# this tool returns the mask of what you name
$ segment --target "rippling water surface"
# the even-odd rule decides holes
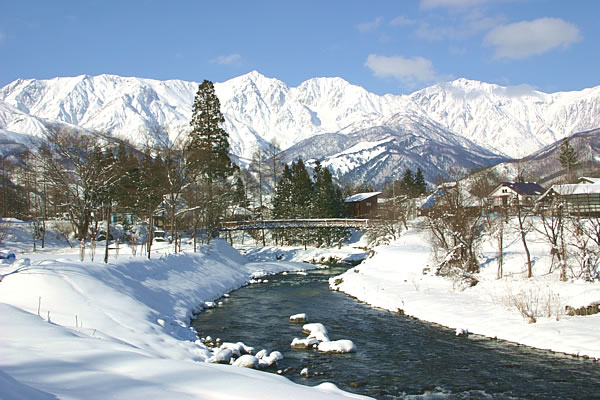
[[[247,286],[231,294],[220,307],[200,313],[193,323],[199,333],[232,342],[240,341],[259,350],[263,348],[282,352],[285,357],[272,372],[278,369],[285,370],[284,375],[295,382],[313,386],[325,381],[332,382],[342,389],[382,399],[411,398],[486,399],[600,399],[600,363],[531,349],[513,344],[476,337],[456,337],[454,331],[368,307],[341,293],[329,291],[327,281],[330,276],[343,272],[343,267],[334,267],[310,272],[306,275],[289,274],[268,277],[269,283]],[[310,322],[321,322],[328,328],[330,340],[351,339],[357,347],[357,352],[349,354],[322,354],[315,350],[292,350],[289,345],[294,337],[304,337],[300,325],[289,324],[289,315],[306,312]],[[312,377],[302,378],[299,374],[306,366]]]

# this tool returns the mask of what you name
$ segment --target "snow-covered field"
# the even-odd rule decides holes
[[[393,311],[399,311],[422,320],[439,324],[457,330],[457,334],[467,331],[471,333],[518,343],[538,348],[600,359],[600,314],[584,316],[569,316],[565,314],[565,306],[579,307],[600,301],[600,283],[590,283],[578,280],[560,281],[559,270],[549,273],[551,262],[550,247],[533,231],[527,236],[534,266],[534,278],[526,279],[526,262],[523,246],[516,233],[505,233],[504,266],[504,278],[496,279],[497,269],[496,250],[493,246],[493,241],[484,241],[481,251],[482,270],[478,277],[479,283],[473,287],[467,287],[449,279],[436,276],[431,272],[435,264],[426,232],[415,225],[390,245],[377,247],[374,256],[343,274],[330,280],[330,286],[357,298],[373,306]],[[536,313],[536,323],[531,323],[518,311],[517,306],[527,306]]]
[[[365,241],[357,237],[340,249],[241,248],[243,256],[223,241],[217,240],[193,253],[188,245],[184,254],[174,254],[167,243],[156,244],[151,261],[140,255],[133,256],[129,247],[122,247],[117,257],[112,250],[109,264],[102,263],[103,247],[96,250],[96,262],[91,261],[89,248],[84,263],[79,260],[79,250],[70,248],[53,233],[49,233],[46,248],[31,252],[32,241],[26,224],[15,224],[0,246],[0,251],[16,253],[16,262],[0,265],[0,366],[0,399],[44,399],[169,398],[186,399],[243,398],[247,399],[306,398],[358,398],[327,383],[313,388],[292,383],[284,377],[240,367],[207,363],[216,353],[199,340],[188,323],[193,311],[235,289],[266,274],[307,269],[314,266],[299,261],[323,262],[331,259],[357,260],[365,256]],[[491,240],[482,244],[480,259],[483,263],[478,285],[469,288],[430,272],[434,264],[427,233],[415,225],[389,245],[376,247],[374,255],[342,275],[331,279],[330,286],[356,297],[374,306],[396,311],[455,329],[460,333],[478,334],[560,352],[600,358],[600,314],[582,317],[564,315],[565,306],[581,307],[600,300],[600,284],[573,280],[561,282],[557,271],[548,274],[551,258],[547,245],[534,232],[528,235],[534,266],[534,278],[525,279],[525,259],[521,242],[509,232],[505,238],[504,277],[496,280],[496,251]],[[516,308],[525,303],[537,312],[537,323],[529,323]],[[18,268],[18,273],[6,275]]]
[[[0,399],[132,399],[214,399],[219,398],[270,399],[291,398],[302,399],[361,398],[341,391],[329,383],[314,388],[295,384],[281,376],[240,367],[207,363],[214,353],[199,340],[188,322],[193,311],[250,281],[254,277],[284,271],[299,271],[312,266],[289,261],[250,262],[223,241],[215,240],[195,253],[171,254],[171,247],[164,243],[156,245],[151,261],[140,255],[133,256],[129,248],[122,247],[117,258],[113,251],[109,265],[102,262],[103,248],[96,249],[95,262],[90,261],[91,251],[87,249],[86,262],[79,261],[79,249],[70,249],[49,230],[47,247],[31,253],[32,242],[26,224],[14,224],[9,234],[0,246],[0,251],[16,253],[16,261],[11,264],[0,264],[0,368]],[[8,274],[18,268],[18,273]]]

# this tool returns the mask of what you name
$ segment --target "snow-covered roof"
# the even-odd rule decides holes
[[[344,202],[348,203],[351,202],[359,202],[381,194],[381,192],[369,192],[365,193],[359,193],[351,196],[344,199]]]
[[[600,178],[586,177],[580,177],[577,182],[580,184],[585,182],[589,182],[593,184],[600,184]]]
[[[593,194],[600,194],[600,184],[561,184],[557,185],[554,185],[549,189],[541,196],[539,200],[544,200],[549,194],[554,193],[558,194],[562,196],[574,195]]]

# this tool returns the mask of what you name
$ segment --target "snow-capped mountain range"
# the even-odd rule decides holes
[[[229,132],[232,152],[243,160],[249,159],[256,148],[275,140],[283,150],[309,158],[317,158],[340,173],[383,158],[406,163],[400,169],[435,159],[439,168],[448,168],[441,160],[448,156],[443,150],[452,148],[460,164],[465,157],[478,166],[486,165],[502,156],[510,158],[523,157],[570,134],[600,127],[600,86],[575,92],[545,93],[522,87],[506,87],[463,79],[437,84],[408,95],[377,95],[339,78],[313,78],[293,87],[254,71],[214,86],[226,120],[225,129]],[[0,133],[43,136],[48,123],[65,123],[131,140],[139,144],[162,138],[173,140],[189,131],[193,99],[199,83],[177,80],[164,81],[111,75],[83,76],[66,78],[17,80],[0,89]],[[325,134],[337,134],[338,141],[326,141],[313,153],[298,153],[300,148],[307,148],[307,141]],[[409,136],[413,145],[409,155],[405,146]]]

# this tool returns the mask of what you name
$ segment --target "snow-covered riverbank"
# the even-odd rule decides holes
[[[12,264],[0,264],[1,275],[20,268],[18,273],[5,276],[0,283],[0,383],[2,399],[16,399],[195,398],[339,398],[358,397],[327,384],[314,388],[294,384],[280,376],[237,367],[204,363],[214,353],[196,339],[196,334],[188,325],[193,309],[249,282],[253,277],[284,271],[297,271],[313,267],[299,261],[357,260],[365,256],[363,242],[355,242],[340,249],[243,248],[246,258],[224,242],[218,240],[194,253],[173,254],[166,243],[156,245],[152,260],[132,255],[130,249],[123,247],[118,257],[112,254],[110,263],[91,262],[89,251],[84,262],[79,261],[79,252],[50,237],[45,249],[32,253],[25,226],[20,226],[3,244],[0,251],[15,251],[18,260]],[[374,256],[330,281],[332,288],[343,291],[374,306],[396,311],[455,329],[511,341],[543,349],[600,358],[600,314],[582,317],[564,315],[565,306],[581,307],[600,300],[600,285],[580,281],[560,282],[557,273],[547,273],[550,261],[547,245],[532,234],[531,249],[535,263],[533,279],[523,279],[524,266],[522,246],[518,240],[506,239],[504,279],[496,280],[495,251],[491,243],[484,243],[482,250],[483,267],[476,286],[468,288],[426,272],[433,264],[426,233],[413,227],[392,244],[375,248]],[[528,302],[550,317],[538,316],[536,324],[530,324],[515,308],[516,301]],[[98,248],[97,262],[103,252]]]
[[[600,284],[573,280],[566,282],[560,282],[558,272],[548,273],[551,260],[548,245],[533,232],[529,235],[530,249],[534,262],[534,278],[525,279],[525,254],[520,240],[507,234],[504,256],[504,279],[496,279],[496,251],[491,242],[485,242],[482,247],[483,263],[477,286],[467,288],[449,279],[436,276],[431,273],[434,267],[427,232],[413,227],[390,245],[377,247],[374,256],[343,274],[330,280],[330,285],[333,289],[342,291],[373,306],[404,313],[422,320],[439,324],[450,328],[518,343],[533,347],[600,359],[600,314],[585,316],[567,316],[564,312],[566,306],[579,307],[600,301]],[[517,309],[517,305],[526,305],[536,310],[539,315],[536,323],[529,323]]]
[[[170,398],[185,399],[238,398],[253,399],[306,398],[361,398],[326,384],[313,388],[295,384],[283,377],[239,367],[204,363],[213,353],[196,339],[196,333],[188,326],[191,313],[199,306],[247,283],[253,276],[312,268],[307,264],[283,261],[271,262],[250,262],[223,241],[216,240],[196,253],[170,254],[166,243],[156,246],[152,261],[140,256],[133,257],[128,248],[122,248],[118,258],[112,257],[109,264],[88,261],[80,262],[78,251],[66,247],[58,240],[50,240],[46,249],[29,254],[30,242],[21,227],[15,229],[0,251],[17,251],[17,261],[12,264],[0,264],[0,273],[6,274],[20,267],[19,273],[5,276],[0,283],[0,399],[43,399]]]

